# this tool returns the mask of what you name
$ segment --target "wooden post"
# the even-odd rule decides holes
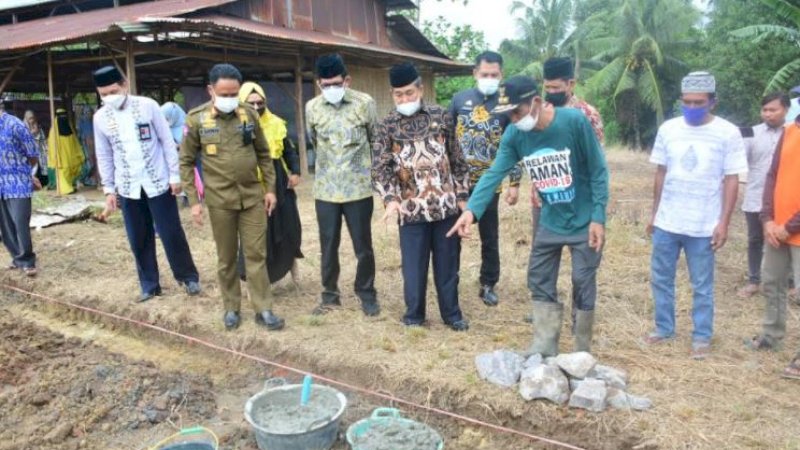
[[[0,84],[0,95],[5,91],[5,89],[12,79],[17,70],[19,69],[22,63],[26,58],[21,56],[15,63],[7,75],[4,78]]]
[[[134,37],[130,34],[126,34],[126,41],[127,48],[126,57],[126,69],[129,88],[129,93],[132,95],[137,95],[137,88],[136,75],[135,62],[134,43],[133,41]]]
[[[48,80],[48,89],[51,124],[49,132],[57,138],[53,140],[54,147],[53,152],[56,158],[54,173],[56,177],[56,190],[57,194],[60,194],[61,181],[58,175],[58,171],[61,166],[58,145],[58,131],[56,119],[54,99],[54,84],[53,75],[52,52],[48,49],[47,56]]]
[[[298,142],[298,150],[300,158],[301,170],[301,174],[304,178],[308,173],[308,162],[307,153],[306,130],[304,115],[303,90],[303,60],[302,55],[298,55],[297,60],[297,65],[295,69],[295,117]]]

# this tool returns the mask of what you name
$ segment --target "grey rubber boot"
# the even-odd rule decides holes
[[[558,354],[558,346],[563,317],[563,304],[554,302],[549,302],[533,301],[533,316],[534,336],[533,341],[529,349],[529,354],[540,354],[544,357],[555,356]]]
[[[574,325],[574,352],[591,352],[591,344],[593,333],[594,311],[577,310]]]

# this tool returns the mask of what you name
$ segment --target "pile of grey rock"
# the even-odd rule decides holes
[[[507,388],[516,387],[525,400],[545,399],[561,405],[567,404],[571,407],[579,408],[594,412],[601,412],[608,408],[628,410],[646,410],[652,408],[652,403],[649,399],[628,393],[628,376],[623,370],[599,364],[593,356],[586,352],[567,353],[552,357],[544,358],[538,354],[526,357],[508,350],[498,350],[493,352],[478,355],[475,360],[479,376],[488,382]]]

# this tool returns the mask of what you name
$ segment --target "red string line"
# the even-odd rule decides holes
[[[571,450],[586,450],[570,444],[546,438],[496,424],[486,422],[445,410],[412,402],[392,395],[374,391],[286,365],[236,350],[152,324],[94,308],[56,299],[6,284],[0,284],[2,288],[52,303],[129,323],[175,337],[218,351],[223,352],[300,375],[309,375],[318,380],[351,391],[379,398],[419,410],[426,411],[499,432],[513,435]]]

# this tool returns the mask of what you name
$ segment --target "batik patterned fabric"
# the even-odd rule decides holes
[[[469,167],[470,184],[474,186],[485,172],[494,162],[502,135],[509,122],[508,115],[493,115],[489,112],[496,106],[498,95],[486,96],[476,89],[471,89],[456,94],[451,103],[449,111],[455,122],[455,137]],[[516,168],[509,174],[510,186],[518,186],[521,178],[521,168]]]
[[[0,198],[30,198],[33,192],[32,167],[29,162],[28,158],[37,158],[39,154],[35,140],[21,120],[10,114],[4,112],[0,114]]]
[[[459,213],[457,202],[468,198],[469,184],[469,168],[452,135],[453,125],[451,115],[439,106],[423,104],[421,110],[407,118],[394,110],[379,124],[374,153],[373,175],[374,185],[384,202],[399,201],[401,206],[401,225],[439,221]]]
[[[601,114],[593,106],[573,95],[565,106],[581,110],[588,119],[601,145],[604,143],[604,127]]]
[[[345,203],[364,199],[372,196],[370,172],[372,161],[372,147],[375,137],[375,129],[377,122],[376,106],[374,100],[367,94],[348,88],[340,105],[333,105],[326,101],[321,95],[309,101],[306,106],[307,130],[316,153],[314,192],[315,199],[335,203]]]

